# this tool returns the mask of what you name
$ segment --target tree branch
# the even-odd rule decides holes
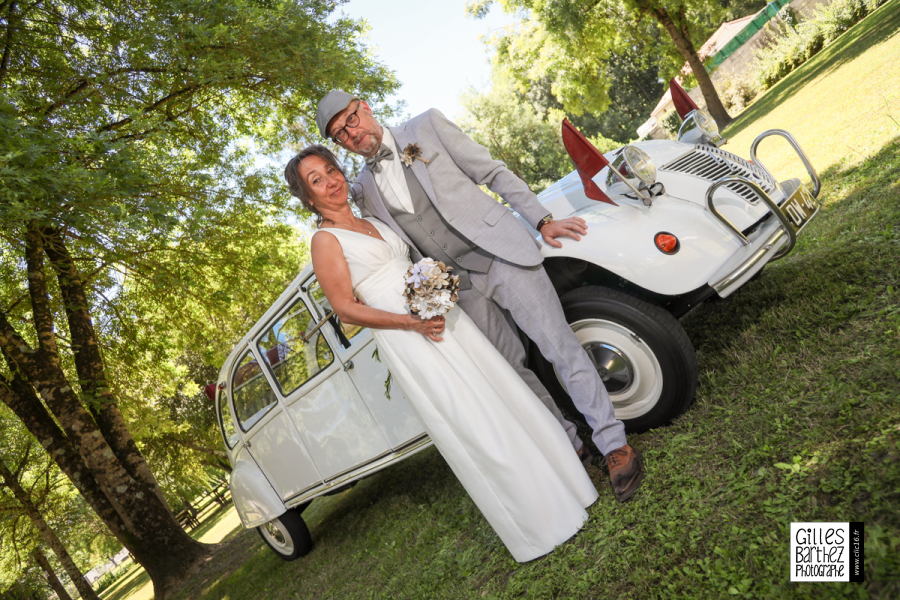
[[[96,333],[94,328],[82,279],[64,242],[63,236],[59,228],[44,228],[46,243],[44,248],[57,275],[70,332],[76,370],[88,409],[98,426],[103,437],[129,475],[163,500],[163,496],[153,475],[129,432],[109,384]]]
[[[38,441],[47,453],[67,476],[88,502],[110,527],[113,534],[122,539],[127,527],[108,497],[101,492],[99,484],[94,478],[91,469],[86,465],[73,445],[37,396],[31,386],[20,376],[14,374],[12,380],[0,376],[0,402],[6,404]],[[9,358],[4,355],[8,363]]]
[[[13,0],[8,4],[5,35],[4,38],[4,46],[2,56],[0,56],[0,82],[2,82],[6,75],[10,58],[11,47],[13,30],[15,29],[15,23],[14,14],[17,2]]]
[[[162,98],[142,109],[142,114],[147,114],[175,99],[198,90],[202,86],[195,84],[183,88],[170,93]],[[133,117],[127,117],[118,121],[104,125],[96,131],[100,132],[116,130],[133,121]]]
[[[49,355],[58,353],[55,341],[52,312],[49,307],[49,293],[47,288],[43,260],[43,243],[42,236],[36,223],[32,222],[28,225],[25,237],[25,249],[28,286],[35,329],[37,333],[40,352]]]
[[[10,368],[14,373],[21,370],[30,371],[34,368],[34,351],[20,335],[10,323],[5,312],[0,312],[0,349],[7,358]]]

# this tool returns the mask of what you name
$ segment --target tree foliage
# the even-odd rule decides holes
[[[567,110],[577,113],[586,111],[601,112],[607,107],[609,86],[603,64],[614,56],[637,50],[633,41],[639,41],[642,46],[655,43],[645,21],[650,20],[666,34],[669,44],[663,56],[678,56],[689,65],[701,88],[707,107],[720,126],[724,126],[730,119],[695,49],[718,25],[726,13],[718,0],[626,0],[619,2],[612,0],[498,0],[507,11],[521,11],[527,20],[538,23],[545,35],[519,35],[519,43],[527,45],[546,45],[548,40],[556,50],[548,54],[562,67],[556,70],[554,94]],[[677,73],[681,64],[661,59],[658,63],[666,68],[661,74],[665,80]],[[495,0],[478,0],[468,6],[473,15],[483,14]]]
[[[491,90],[483,94],[471,94],[463,100],[468,114],[462,125],[474,139],[487,148],[493,157],[505,162],[507,166],[537,193],[572,170],[572,163],[561,141],[561,122],[565,115],[558,109],[539,109],[524,96],[516,91],[509,80],[495,72]],[[596,135],[591,141],[604,152],[621,145],[616,142]]]
[[[192,437],[182,407],[195,394],[188,382],[222,359],[238,328],[255,318],[298,268],[303,252],[293,228],[282,223],[289,205],[274,173],[257,165],[252,149],[274,151],[310,136],[314,100],[337,85],[370,98],[382,98],[396,86],[391,75],[371,60],[359,41],[360,23],[332,16],[336,2],[312,0],[166,0],[35,2],[0,1],[0,178],[0,399],[13,410],[116,536],[148,570],[160,599],[206,550],[181,531],[164,502],[162,491],[136,440],[152,455],[155,441]]]

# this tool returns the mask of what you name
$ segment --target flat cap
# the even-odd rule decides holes
[[[316,122],[322,136],[328,138],[327,127],[332,118],[346,108],[355,97],[342,90],[334,89],[327,93],[319,103],[317,109]]]

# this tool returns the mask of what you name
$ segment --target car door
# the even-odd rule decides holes
[[[386,454],[392,448],[350,378],[343,363],[336,359],[335,352],[315,314],[309,310],[302,297],[298,297],[256,337],[254,344],[284,411],[283,421],[286,432],[289,424],[295,436],[311,458],[322,480],[328,481]],[[262,459],[279,465],[278,447],[274,442],[267,450],[270,455]]]
[[[337,322],[341,331],[332,330],[342,343],[335,344],[337,356],[345,368],[357,391],[375,418],[392,448],[400,448],[426,435],[424,425],[401,389],[390,379],[388,369],[378,356],[371,330],[362,327],[338,323],[335,319],[332,324]],[[321,318],[331,312],[331,308],[313,275],[303,286]]]
[[[257,464],[282,500],[288,500],[321,483],[322,478],[284,409],[268,378],[256,353],[251,345],[245,349],[236,362],[229,381],[235,418],[243,434],[244,442],[242,452],[247,452]]]

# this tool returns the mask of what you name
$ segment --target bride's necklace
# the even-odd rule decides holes
[[[340,224],[330,219],[325,218],[322,222],[327,222],[332,224],[332,226],[360,233],[374,237],[378,237],[377,231],[371,223],[363,219],[358,219],[352,224]],[[355,224],[361,224],[360,228]]]

